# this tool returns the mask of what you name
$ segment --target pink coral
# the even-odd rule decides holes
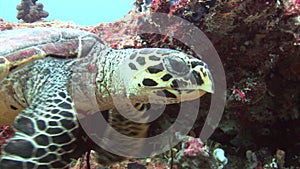
[[[285,14],[288,15],[300,15],[300,0],[290,0],[286,3],[285,8]]]
[[[183,144],[184,148],[183,155],[186,156],[197,156],[202,154],[206,154],[207,153],[205,147],[204,148],[203,143],[199,138],[189,137],[188,136],[188,140]]]

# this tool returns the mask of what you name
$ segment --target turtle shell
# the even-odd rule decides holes
[[[20,67],[25,64],[33,61],[39,59],[44,58],[48,56],[54,57],[58,57],[63,59],[68,58],[74,58],[83,57],[87,56],[90,50],[92,50],[93,46],[100,43],[104,45],[98,36],[89,32],[76,29],[62,28],[46,28],[42,27],[38,28],[29,28],[0,31],[0,42],[1,46],[0,51],[0,81],[8,75],[12,71]]]

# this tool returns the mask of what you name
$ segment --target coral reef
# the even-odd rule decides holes
[[[22,0],[21,4],[17,5],[16,9],[18,10],[17,18],[18,20],[22,19],[24,22],[29,23],[35,22],[43,18],[44,18],[48,17],[49,13],[43,10],[43,4],[39,3],[36,3],[37,0]]]
[[[179,0],[150,0],[142,1],[144,0],[139,0],[135,2],[138,11],[141,12],[149,10],[152,12],[160,12],[167,13],[169,14],[178,16],[188,20],[188,21],[195,22],[199,22],[204,16],[204,15],[208,13],[210,7],[214,6],[216,2],[216,0],[203,0],[199,1]]]
[[[224,167],[231,168],[263,169],[272,168],[299,168],[300,164],[299,144],[300,132],[299,126],[300,122],[299,112],[300,108],[300,26],[300,0],[245,0],[241,1],[235,0],[209,0],[135,0],[136,9],[130,11],[128,15],[117,22],[101,24],[87,27],[80,27],[73,23],[65,23],[57,21],[41,21],[30,24],[24,23],[11,23],[0,20],[0,30],[12,29],[20,27],[28,27],[47,26],[76,28],[89,31],[97,34],[109,45],[113,48],[166,47],[192,53],[194,52],[179,41],[164,35],[146,34],[136,34],[137,30],[143,29],[141,25],[145,22],[145,15],[152,15],[148,12],[160,12],[181,17],[191,22],[203,31],[213,43],[221,58],[226,73],[227,87],[227,105],[220,124],[211,138],[210,141],[220,145],[225,152],[229,163]],[[178,105],[168,105],[165,114],[157,122],[153,122],[150,134],[155,135],[159,129],[155,126],[166,128],[177,118],[174,109],[178,109]],[[204,109],[209,106],[209,94],[201,102],[201,109],[196,123],[191,133],[200,133],[207,113]],[[184,157],[183,152],[193,152],[190,148],[197,143],[194,139],[192,146],[177,147],[178,152],[182,152],[178,163],[183,159],[188,162],[197,161],[198,157]],[[155,163],[155,167],[147,162],[143,162],[147,168],[164,168],[164,162],[151,159]],[[177,29],[176,25],[181,23],[175,23],[168,31],[169,35],[175,34],[179,35],[183,34],[183,30]],[[211,144],[203,143],[211,150],[216,149]],[[199,134],[190,134],[197,138]],[[202,147],[197,144],[200,151]]]
[[[178,169],[184,169],[199,168],[201,165],[201,169],[223,169],[224,167],[227,163],[228,162],[223,150],[220,148],[215,148],[212,150],[206,145],[198,138],[191,137],[189,136],[185,136],[182,140],[182,146],[180,150],[176,152],[175,156],[174,157],[171,162],[172,162],[172,166]]]

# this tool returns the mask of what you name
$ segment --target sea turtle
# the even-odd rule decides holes
[[[25,29],[17,29],[0,32],[0,124],[13,124],[15,135],[2,146],[2,154],[0,162],[0,169],[37,168],[68,168],[71,158],[77,158],[90,148],[101,151],[95,144],[88,144],[87,135],[80,126],[78,111],[85,111],[84,107],[89,105],[82,102],[83,110],[77,109],[76,104],[80,105],[81,101],[74,103],[74,98],[91,99],[96,100],[100,111],[108,111],[108,121],[110,125],[122,134],[133,137],[146,137],[148,125],[136,122],[131,122],[122,116],[116,108],[115,104],[121,105],[124,103],[115,103],[112,98],[127,97],[140,115],[149,109],[149,100],[148,95],[152,96],[152,102],[159,104],[168,104],[200,98],[206,92],[213,93],[213,80],[207,65],[202,61],[194,57],[175,50],[158,48],[129,49],[115,50],[108,47],[101,41],[97,35],[84,31],[65,28],[27,28]],[[124,158],[104,151],[99,154],[99,162],[106,165]]]

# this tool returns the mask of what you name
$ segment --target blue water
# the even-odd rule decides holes
[[[77,24],[85,26],[86,25],[94,25],[105,22],[112,22],[117,20],[123,17],[130,10],[134,8],[132,4],[133,0],[106,0],[108,1],[100,0],[86,0],[82,1],[72,0],[38,0],[37,3],[43,3],[45,11],[49,12],[49,16],[44,20],[51,20],[72,21]],[[0,18],[2,18],[6,21],[12,21],[17,22],[16,16],[17,14],[16,5],[21,3],[21,0],[0,0]]]

